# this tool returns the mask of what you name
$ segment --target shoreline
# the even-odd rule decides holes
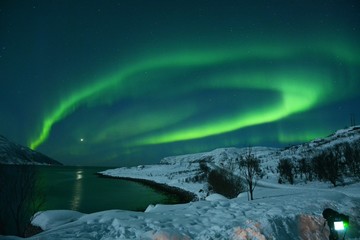
[[[118,179],[135,182],[139,183],[154,189],[160,191],[178,196],[179,200],[178,204],[187,203],[198,200],[198,197],[194,193],[184,190],[180,188],[167,185],[162,183],[158,183],[154,181],[145,179],[134,178],[128,177],[122,177],[105,175],[100,173],[95,173],[100,177],[107,178]]]
[[[182,189],[177,187],[173,187],[165,184],[158,183],[154,181],[143,179],[134,178],[126,177],[118,177],[101,174],[101,173],[97,172],[96,175],[103,178],[119,179],[129,181],[136,182],[142,184],[151,188],[157,191],[160,191],[165,193],[177,195],[179,202],[175,204],[182,204],[187,203],[198,200],[197,196],[193,193]],[[45,231],[40,228],[40,227],[35,226],[30,223],[28,227],[26,228],[25,237],[31,237]],[[143,210],[139,212],[145,212],[146,209],[143,209]]]

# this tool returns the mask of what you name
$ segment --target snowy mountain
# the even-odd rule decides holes
[[[28,148],[12,142],[7,139],[4,136],[0,135],[0,164],[15,164],[22,165],[20,164],[31,165],[62,165],[62,164],[38,152],[32,150]]]
[[[273,162],[282,159],[291,159],[295,160],[303,158],[311,158],[324,151],[333,151],[334,147],[345,144],[349,144],[351,145],[360,143],[360,126],[356,126],[345,129],[339,130],[327,137],[322,139],[317,139],[310,142],[285,148],[254,147],[251,148],[251,153],[261,160],[264,168],[268,164],[272,165]],[[214,164],[226,167],[232,161],[246,154],[249,150],[249,148],[221,148],[208,152],[168,157],[161,160],[161,164],[169,164],[192,163],[210,159]]]
[[[199,153],[167,157],[162,159],[158,165],[151,165],[125,168],[112,169],[99,173],[108,176],[140,180],[141,179],[167,185],[193,193],[199,199],[203,199],[211,193],[208,189],[207,183],[203,181],[195,181],[201,173],[200,162],[205,162],[210,168],[221,168],[239,174],[233,166],[239,159],[250,151],[256,157],[261,161],[261,166],[265,173],[265,178],[258,182],[263,185],[270,183],[275,185],[278,181],[277,166],[280,160],[285,159],[289,159],[294,162],[303,158],[310,159],[323,152],[330,152],[335,151],[336,147],[343,146],[348,143],[351,146],[360,146],[360,126],[356,126],[345,129],[339,130],[327,137],[322,139],[317,139],[310,142],[281,149],[281,148],[258,147],[246,148],[221,148],[208,152]]]

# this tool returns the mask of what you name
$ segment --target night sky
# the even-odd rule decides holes
[[[221,147],[269,146],[283,147],[326,136],[338,129],[350,126],[352,118],[360,124],[360,1],[302,0],[202,1],[92,0],[53,0],[33,1],[1,0],[0,8],[0,133],[13,141],[31,147],[67,165],[88,165],[121,166],[155,163],[166,156],[206,151]]]

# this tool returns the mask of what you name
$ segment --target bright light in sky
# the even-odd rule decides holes
[[[259,145],[272,146],[285,146],[323,137],[350,124],[350,115],[358,124],[360,120],[360,54],[359,1],[274,1],[206,1],[206,4],[196,1],[167,1],[155,5],[148,1],[119,1],[100,1],[93,5],[81,0],[75,2],[65,0],[60,3],[45,1],[37,3],[33,9],[34,2],[22,2],[20,9],[15,3],[0,5],[2,19],[0,57],[1,86],[0,91],[0,133],[15,141],[40,151],[66,164],[79,165],[132,165],[157,162],[164,156],[212,150],[219,147]],[[71,144],[75,141],[85,142],[85,138],[80,136],[86,136],[86,144]]]

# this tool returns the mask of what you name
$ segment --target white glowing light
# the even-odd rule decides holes
[[[334,226],[335,230],[344,230],[344,226],[343,221],[337,221],[339,222],[334,222]]]
[[[79,180],[83,178],[83,171],[82,170],[78,170],[76,173],[76,179]]]
[[[82,138],[79,140],[82,142],[85,140]]]

